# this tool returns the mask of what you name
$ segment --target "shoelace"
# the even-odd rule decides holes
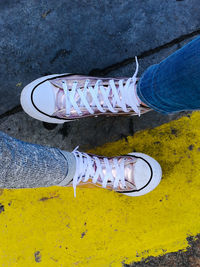
[[[140,112],[139,108],[140,104],[139,100],[136,95],[135,88],[136,88],[137,76],[139,66],[138,62],[137,57],[135,57],[136,65],[136,69],[134,75],[126,81],[124,86],[124,80],[122,79],[118,81],[118,85],[116,85],[116,81],[110,79],[108,86],[104,87],[102,81],[103,80],[97,80],[96,84],[93,86],[90,85],[90,81],[88,78],[85,82],[84,87],[82,90],[78,86],[78,82],[74,80],[71,90],[68,90],[67,82],[64,79],[62,82],[62,86],[64,91],[66,104],[66,116],[70,116],[71,107],[73,107],[80,116],[82,113],[77,103],[77,99],[81,100],[82,106],[83,104],[90,114],[94,114],[94,110],[91,108],[93,107],[97,108],[100,112],[104,113],[108,110],[113,113],[117,113],[118,111],[115,106],[121,107],[124,112],[128,112],[127,107],[128,106],[140,116]],[[91,104],[88,102],[87,97],[88,91],[91,95],[93,100]],[[99,95],[99,91],[103,98],[104,105],[102,106],[100,102]],[[77,98],[77,92],[80,97]],[[109,99],[112,94],[111,100]]]
[[[121,182],[121,186],[125,188],[124,166],[124,159],[121,159],[120,163],[115,157],[113,160],[114,167],[116,171],[116,176],[113,176],[112,171],[112,167],[111,167],[108,159],[104,158],[100,161],[101,160],[97,157],[93,156],[92,157],[85,153],[79,152],[77,146],[72,152],[75,157],[76,161],[76,169],[75,174],[73,180],[74,196],[76,196],[76,187],[81,181],[86,182],[90,179],[92,179],[92,182],[95,183],[100,180],[103,188],[106,188],[108,181],[112,184],[113,188],[117,188],[119,185]],[[107,170],[103,174],[102,166],[103,163]]]

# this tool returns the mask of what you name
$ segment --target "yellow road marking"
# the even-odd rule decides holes
[[[160,185],[152,192],[142,197],[133,198],[101,189],[77,189],[77,196],[74,200],[72,188],[61,188],[57,187],[19,190],[4,190],[0,197],[0,266],[7,266],[54,266],[93,266],[97,267],[112,266],[122,266],[122,262],[129,263],[140,260],[142,257],[155,256],[181,249],[185,249],[188,245],[186,237],[197,235],[200,231],[200,112],[195,112],[189,117],[183,117],[179,120],[168,123],[154,129],[146,130],[138,133],[133,137],[128,137],[128,142],[121,140],[93,150],[96,154],[113,155],[125,154],[133,151],[142,152],[150,155],[159,161],[163,169],[163,178]]]

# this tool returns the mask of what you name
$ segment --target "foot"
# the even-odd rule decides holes
[[[159,164],[156,160],[145,154],[139,153],[131,153],[125,156],[111,157],[110,158],[88,154],[80,152],[77,149],[72,152],[74,154],[76,161],[76,169],[74,177],[72,181],[67,185],[65,181],[64,181],[59,185],[63,186],[74,186],[74,193],[76,196],[76,187],[86,187],[90,188],[97,187],[101,187],[118,192],[124,194],[128,196],[140,196],[146,194],[154,189],[160,182],[162,176],[162,172],[161,168]]]
[[[23,90],[21,94],[21,104],[25,112],[36,119],[50,123],[62,123],[85,117],[104,115],[139,115],[148,112],[150,108],[142,104],[137,95],[136,89],[138,78],[136,77],[138,70],[138,63],[136,57],[136,71],[132,78],[106,78],[92,77],[74,74],[56,74],[42,77],[28,84]]]

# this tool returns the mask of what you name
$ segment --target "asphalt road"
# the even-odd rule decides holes
[[[168,116],[161,115],[155,112],[151,112],[139,118],[104,118],[86,119],[62,125],[54,125],[45,124],[28,117],[22,110],[19,102],[20,92],[26,84],[34,79],[47,74],[71,72],[103,76],[131,76],[134,72],[135,65],[134,60],[135,55],[139,56],[140,74],[149,66],[159,62],[200,34],[200,6],[198,0],[129,0],[125,1],[117,0],[112,1],[82,0],[67,1],[63,0],[43,0],[39,1],[31,0],[0,0],[0,7],[0,130],[6,132],[12,136],[25,141],[58,147],[62,149],[71,150],[78,145],[83,149],[88,149],[131,136],[138,131],[158,126],[186,115],[185,113]],[[157,258],[149,258],[139,263],[134,263],[130,266],[200,266],[199,257],[199,237],[196,241],[191,241],[191,248],[186,252],[176,252]]]

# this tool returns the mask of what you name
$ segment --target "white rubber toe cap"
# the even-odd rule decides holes
[[[134,182],[137,189],[143,188],[148,182],[151,176],[151,171],[149,166],[144,160],[140,159],[139,158],[135,164],[134,169]]]
[[[47,81],[40,84],[40,85],[36,87],[33,93],[33,101],[36,107],[41,111],[49,115],[51,115],[54,113],[55,109],[55,96],[52,85],[49,81]]]
[[[156,160],[149,156],[145,154],[141,153],[132,153],[128,154],[137,157],[138,159],[135,165],[134,181],[137,189],[132,191],[133,192],[124,192],[122,193],[128,196],[139,196],[144,195],[148,193],[156,188],[160,182],[162,177],[162,170],[160,165]]]
[[[54,111],[55,103],[54,89],[52,85],[50,90],[50,85],[49,79],[60,77],[58,76],[68,75],[68,73],[64,73],[66,74],[55,74],[42,77],[37,79],[33,81],[29,84],[22,90],[20,100],[23,110],[30,116],[41,121],[43,121],[49,123],[63,123],[67,121],[69,120],[64,119],[51,117]],[[32,98],[33,95],[33,100]]]

